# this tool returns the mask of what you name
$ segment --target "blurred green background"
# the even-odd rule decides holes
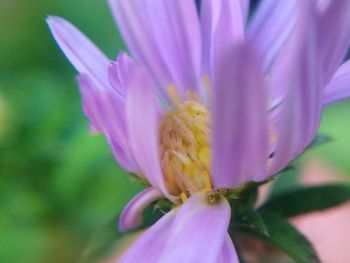
[[[68,19],[94,40],[96,44],[112,58],[116,57],[118,51],[125,48],[116,30],[106,2],[99,0],[58,0],[54,1],[40,0],[0,0],[0,262],[8,263],[37,262],[80,262],[83,256],[87,254],[90,246],[103,230],[106,225],[116,225],[116,216],[127,201],[143,187],[131,179],[116,164],[103,137],[89,135],[87,128],[88,123],[81,110],[81,103],[75,79],[75,72],[54,42],[45,23],[45,16],[52,14],[59,15]],[[318,148],[309,153],[306,157],[317,155],[334,165],[346,174],[350,174],[350,122],[350,102],[345,102],[326,109],[321,130],[333,137],[334,141]]]

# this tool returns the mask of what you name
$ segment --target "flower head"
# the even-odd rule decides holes
[[[279,171],[304,150],[314,137],[318,128],[323,106],[350,95],[349,90],[339,76],[348,78],[350,70],[348,63],[341,66],[342,73],[335,73],[345,54],[350,41],[350,2],[341,0],[327,1],[289,1],[268,0],[261,3],[250,23],[246,24],[249,1],[203,0],[199,16],[194,1],[184,0],[143,1],[139,0],[109,0],[110,6],[133,58],[122,52],[116,61],[111,62],[78,30],[62,18],[50,17],[48,23],[55,38],[64,52],[80,73],[79,80],[85,112],[94,128],[105,135],[118,162],[127,170],[147,180],[151,186],[133,199],[123,211],[119,226],[125,231],[138,225],[142,209],[163,195],[173,202],[176,208],[167,214],[141,236],[122,258],[120,262],[135,262],[141,258],[150,262],[238,262],[237,256],[227,232],[231,211],[224,190],[237,188],[250,181],[261,181]]]

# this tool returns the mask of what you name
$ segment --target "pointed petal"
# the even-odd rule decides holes
[[[226,55],[225,61],[221,64],[217,64],[214,78],[213,101],[213,180],[216,188],[232,188],[248,181],[265,179],[265,169],[268,156],[268,139],[267,108],[266,97],[261,66],[252,49],[246,44],[237,48],[232,52]]]
[[[227,50],[235,44],[243,41],[244,37],[244,16],[240,0],[224,1],[226,0],[203,0],[201,7],[201,19],[203,51],[204,66],[203,70],[205,74],[211,74],[211,66],[214,62],[213,57],[223,60],[222,56],[227,53]],[[214,52],[219,53],[214,55]]]
[[[118,162],[123,168],[131,172],[137,172],[138,169],[136,164],[130,153],[126,132],[124,112],[124,102],[122,97],[112,89],[101,89],[97,87],[95,83],[90,79],[88,75],[81,75],[78,79],[83,102],[83,109],[85,114],[89,119],[93,127],[104,134],[107,139]]]
[[[345,99],[349,99],[350,97],[350,61],[347,61],[341,65],[330,82],[326,87],[325,89],[323,98],[324,104],[331,104]]]
[[[284,45],[287,39],[290,35],[295,25],[297,16],[296,17],[297,4],[298,0],[265,0],[260,2],[256,12],[253,17],[247,31],[247,37],[254,45],[263,59],[265,69],[268,69],[283,45]]]
[[[170,229],[175,219],[176,214],[174,210],[165,215],[160,219],[136,240],[121,257],[118,261],[118,263],[132,263],[139,262],[148,263],[161,262],[158,260],[164,248],[169,235]]]
[[[64,53],[73,65],[80,73],[89,75],[90,79],[92,80],[102,87],[108,86],[108,80],[107,73],[109,62],[108,58],[82,33],[74,26],[62,18],[58,17],[50,16],[47,20],[50,29],[56,41]]]
[[[126,92],[126,88],[128,84],[129,77],[131,69],[134,63],[132,59],[124,52],[121,52],[118,56],[117,60],[109,65],[108,72],[108,76],[110,84],[117,92],[123,96],[125,96]]]
[[[160,87],[165,88],[172,83],[176,85],[182,93],[189,89],[197,90],[197,83],[199,75],[201,47],[199,25],[199,21],[194,1],[180,0],[182,1],[164,0],[166,1],[109,0],[109,3],[124,38],[131,52],[137,59],[142,61],[148,68]]]
[[[142,213],[146,207],[155,201],[162,197],[162,193],[158,189],[151,187],[146,189],[133,198],[122,211],[119,221],[119,227],[121,231],[128,231],[133,229],[139,226],[142,222]]]
[[[345,57],[350,44],[350,1],[338,0],[332,0],[328,5],[324,12],[321,15],[319,27],[320,33],[319,43],[321,46],[321,62],[323,65],[323,72],[326,76],[324,81],[327,85],[339,66],[341,64]]]
[[[283,85],[288,93],[282,105],[282,110],[280,122],[276,123],[279,135],[276,148],[277,147],[270,172],[275,173],[284,167],[299,154],[303,151],[313,138],[319,126],[322,110],[322,78],[319,51],[319,44],[317,40],[317,16],[315,7],[311,1],[301,1],[299,11],[300,13],[298,23],[289,42],[282,53],[280,60],[276,62],[275,69],[272,73],[270,83],[271,87],[277,89]]]
[[[200,195],[198,194],[190,197],[180,208],[170,230],[167,242],[162,254],[159,259],[159,262],[175,262],[190,263],[194,262],[209,263],[217,262],[222,253],[225,240],[227,237],[227,231],[230,219],[231,210],[228,202],[223,196],[218,204],[209,204],[205,194]]]
[[[160,115],[159,108],[159,103],[153,91],[153,83],[144,67],[137,63],[130,73],[130,77],[129,86],[127,87],[126,106],[127,129],[132,152],[144,175],[153,186],[158,188],[167,196],[168,196],[163,175],[161,170],[159,149],[159,119]]]

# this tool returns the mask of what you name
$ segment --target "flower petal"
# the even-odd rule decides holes
[[[222,197],[217,204],[210,204],[208,203],[206,194],[195,194],[188,199],[177,211],[173,210],[164,216],[143,234],[129,249],[121,258],[119,262],[124,263],[143,262],[147,263],[160,262],[177,262],[190,263],[194,262],[209,263],[215,263],[222,259],[232,259],[235,261],[225,261],[231,263],[239,262],[235,256],[233,245],[228,238],[227,230],[229,225],[231,210],[228,201]]]
[[[240,0],[241,4],[243,19],[244,23],[246,23],[248,19],[250,8],[250,0]]]
[[[223,263],[239,263],[239,260],[237,254],[230,236],[227,233],[226,239],[224,243],[223,248],[221,254],[220,260],[218,260],[218,262]]]
[[[254,180],[261,180],[265,179],[265,169],[268,156],[268,135],[266,94],[265,93],[264,82],[261,65],[254,54],[254,50],[246,43],[225,56],[226,58],[222,63],[216,65],[214,78],[213,101],[213,181],[216,188],[230,188]]]
[[[324,99],[324,104],[330,104],[346,99],[350,98],[350,61],[346,61],[348,62],[343,63],[335,74],[331,81],[330,82],[326,87],[324,92],[323,101]]]
[[[108,58],[82,33],[74,26],[63,18],[51,16],[46,20],[54,37],[61,49],[76,69],[82,74],[87,74],[98,86],[105,87],[109,85],[108,80],[107,73],[109,62]]]
[[[198,194],[190,197],[180,208],[170,229],[168,239],[158,262],[175,262],[190,263],[194,262],[209,263],[217,262],[222,253],[225,240],[227,237],[227,231],[229,224],[231,211],[228,201],[222,197],[219,204],[209,204],[205,194]]]
[[[131,230],[139,226],[142,222],[142,213],[147,206],[158,199],[162,197],[162,194],[157,188],[151,187],[146,189],[133,198],[122,211],[119,221],[119,227],[121,231],[126,231]]]
[[[282,84],[288,93],[282,105],[281,121],[276,124],[279,135],[277,143],[277,147],[270,172],[272,174],[278,171],[284,167],[293,159],[304,150],[307,145],[311,142],[319,126],[322,110],[322,79],[318,39],[316,6],[310,1],[301,1],[298,11],[300,17],[297,25],[290,40],[282,52],[279,61],[277,61],[272,72],[270,83],[272,89],[279,89]]]
[[[219,59],[225,59],[219,54],[227,54],[229,48],[233,45],[243,41],[244,37],[244,16],[242,9],[241,0],[235,0],[230,1],[222,0],[202,0],[201,11],[201,19],[202,35],[204,67],[203,72],[210,75],[212,70],[211,65],[217,63],[212,60],[214,56]],[[214,55],[214,52],[220,53]]]
[[[201,44],[200,40],[199,21],[194,1],[189,1],[185,0],[177,1],[170,0],[156,1],[132,0],[128,1],[120,0],[109,0],[109,2],[122,34],[130,50],[135,57],[143,62],[150,71],[160,87],[164,90],[171,83],[176,85],[182,94],[189,89],[197,90],[200,65]]]
[[[265,69],[269,68],[271,64],[291,33],[295,25],[296,21],[297,0],[265,0],[261,1],[256,12],[253,16],[251,23],[248,28],[247,32],[247,36],[255,46],[259,53],[263,59]]]
[[[316,4],[318,9],[321,12],[323,12],[329,7],[330,3],[334,0],[317,0]]]
[[[161,262],[158,260],[165,246],[167,240],[169,236],[170,229],[175,219],[176,214],[174,210],[165,215],[160,219],[137,239],[120,258],[117,263],[132,263],[139,262],[148,263]]]
[[[189,89],[196,90],[198,87],[198,79],[200,74],[201,58],[201,41],[200,34],[199,19],[194,1],[182,0],[176,0],[149,1],[145,0],[151,28],[154,34],[155,40],[160,53],[171,73],[177,87],[184,92]]]
[[[167,96],[164,91],[164,87],[173,81],[170,73],[158,51],[157,44],[155,41],[150,25],[147,14],[145,12],[146,7],[145,5],[145,1],[135,0],[126,1],[122,0],[108,0],[111,9],[120,31],[132,55],[135,59],[143,62],[146,66],[157,83],[156,90],[159,94],[165,97]]]
[[[89,76],[83,74],[78,79],[83,102],[83,109],[86,115],[95,129],[103,133],[107,139],[118,162],[123,168],[131,172],[137,172],[138,170],[137,166],[129,150],[125,124],[124,109],[124,100],[117,92],[110,88],[108,89],[101,89],[96,86],[96,83],[91,80]]]
[[[323,66],[323,72],[325,75],[324,83],[328,84],[329,81],[333,76],[337,69],[344,59],[350,44],[350,1],[338,0],[334,0],[329,3],[327,8],[325,10],[321,15],[319,27],[320,32],[319,45],[321,45],[321,62]]]
[[[167,190],[165,186],[165,180],[162,173],[160,164],[159,143],[159,124],[160,110],[159,103],[153,91],[153,83],[144,67],[139,64],[135,64],[130,73],[130,80],[127,88],[126,105],[126,109],[127,127],[130,145],[133,155],[145,176],[151,184],[159,189],[167,196],[168,196]]]
[[[123,114],[124,101],[122,95],[119,90],[112,91],[108,78],[108,74],[109,60],[92,42],[75,27],[67,21],[59,17],[48,17],[47,22],[51,31],[57,42],[67,57],[76,68],[82,75],[79,79],[80,88],[83,99],[83,106],[85,113],[91,122],[90,127],[93,127],[93,131],[97,130],[103,132],[112,148],[114,155],[122,167],[131,172],[137,171],[137,166],[130,154],[125,133],[125,122]]]
[[[115,90],[123,96],[125,96],[126,92],[126,88],[128,84],[129,77],[131,68],[132,67],[134,63],[132,59],[124,52],[121,52],[118,56],[117,61],[113,62],[109,65],[108,72],[108,76],[110,84]]]

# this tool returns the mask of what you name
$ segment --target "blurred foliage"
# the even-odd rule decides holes
[[[142,188],[139,184],[135,183],[118,167],[103,136],[90,136],[87,129],[88,124],[82,112],[79,94],[75,81],[75,73],[53,40],[45,23],[45,17],[49,14],[56,14],[68,18],[85,32],[113,59],[119,50],[124,48],[116,30],[107,5],[104,1],[92,0],[73,1],[67,0],[54,1],[38,0],[34,1],[2,0],[0,4],[0,177],[0,262],[12,263],[23,262],[79,262],[84,250],[97,231],[109,222],[117,224],[115,216],[132,196]]]
[[[0,212],[0,262],[12,263],[25,262],[79,262],[82,256],[90,246],[89,242],[97,236],[98,241],[118,235],[116,228],[116,216],[125,204],[142,186],[134,182],[116,164],[104,139],[100,136],[89,136],[87,129],[87,122],[81,110],[80,99],[74,78],[75,72],[66,60],[52,38],[45,23],[45,16],[52,14],[63,16],[75,24],[112,58],[116,56],[118,51],[125,48],[116,30],[106,2],[98,0],[82,0],[78,1],[64,0],[57,1],[37,0],[28,1],[16,0],[0,0],[0,7]],[[346,173],[350,173],[350,163],[347,158],[350,154],[349,120],[350,114],[349,101],[326,109],[321,131],[331,136],[333,141],[307,153],[306,158],[316,154],[340,167]],[[100,238],[100,231],[108,226],[106,236]]]

